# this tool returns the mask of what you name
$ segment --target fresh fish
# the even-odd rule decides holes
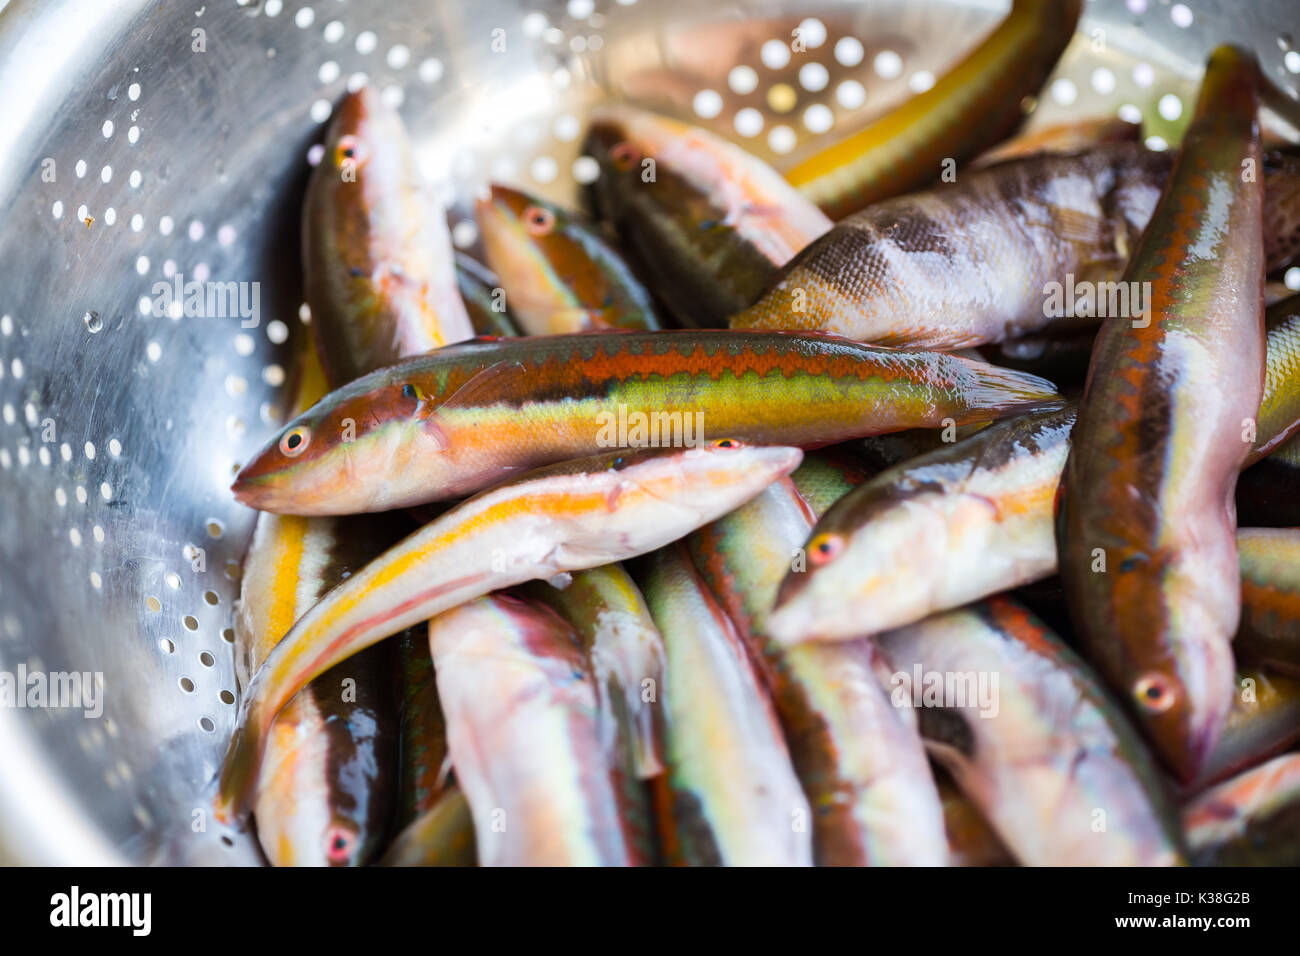
[[[677,865],[800,866],[812,865],[811,814],[767,693],[732,622],[711,597],[682,544],[651,553],[638,570],[645,597],[666,647],[666,669],[658,697],[665,726],[666,772],[656,780],[662,845],[667,862]]]
[[[1251,445],[1241,434],[1260,408],[1265,366],[1262,295],[1261,184],[1242,176],[1243,164],[1259,158],[1255,64],[1249,54],[1222,46],[1212,53],[1192,120],[1164,194],[1124,276],[1127,282],[1149,283],[1153,293],[1148,323],[1110,317],[1099,333],[1061,487],[1057,528],[1061,573],[1072,618],[1088,656],[1135,714],[1163,761],[1184,781],[1195,778],[1223,727],[1231,701],[1233,672],[1231,641],[1241,611],[1233,487]]]
[[[680,324],[691,326],[723,326],[730,315],[753,304],[779,268],[833,223],[768,165],[738,147],[702,129],[625,106],[601,107],[594,114],[584,151],[600,163],[600,175],[592,186],[596,208],[614,227],[625,250]]]
[[[1069,404],[988,425],[955,443],[944,443],[941,430],[913,430],[871,439],[866,458],[882,472],[844,498],[815,528],[807,546],[808,568],[790,573],[781,588],[773,633],[785,641],[852,639],[1047,577],[1058,570],[1053,508],[1075,421],[1074,405]],[[1266,337],[1268,368],[1257,432],[1244,430],[1237,435],[1258,447],[1273,447],[1277,436],[1300,426],[1300,406],[1286,413],[1290,397],[1300,393],[1300,343],[1288,323],[1270,324]],[[807,459],[799,471],[812,467],[815,459]]]
[[[767,619],[778,585],[788,570],[802,560],[801,547],[813,523],[815,514],[789,478],[776,482],[752,500],[687,538],[698,571],[735,626],[772,694],[796,770],[811,808],[814,854],[817,865],[943,865],[948,861],[942,809],[917,730],[892,704],[876,673],[883,667],[877,650],[867,639],[830,646],[783,647],[767,635]]]
[[[934,768],[936,781],[943,811],[951,865],[965,867],[1014,866],[1016,861],[973,802],[961,792],[942,768]]]
[[[340,384],[399,359],[468,338],[474,334],[457,288],[450,239],[444,212],[428,193],[399,115],[383,103],[377,91],[368,86],[342,99],[326,139],[326,151],[311,177],[304,203],[302,252],[307,302],[311,309],[321,358],[331,383]]]
[[[378,863],[383,866],[404,867],[451,866],[474,866],[477,860],[472,813],[464,795],[456,784],[450,782],[431,808],[417,817],[396,836]]]
[[[1068,451],[1075,410],[1068,404],[993,424],[965,440],[908,460],[850,491],[819,520],[805,546],[806,567],[787,568],[767,627],[782,642],[850,640],[917,621],[928,615],[1050,575],[1056,566],[1052,505]]]
[[[449,750],[473,817],[478,856],[484,866],[628,865],[643,862],[621,818],[618,788],[601,743],[595,683],[573,630],[549,608],[508,595],[492,594],[443,612],[429,623],[429,641],[447,719]]]
[[[240,473],[233,487],[239,501],[264,510],[302,514],[380,511],[469,494],[519,469],[589,455],[608,447],[700,442],[703,433],[757,442],[822,445],[878,432],[980,421],[1012,414],[1054,396],[1053,388],[1041,379],[946,355],[871,348],[824,335],[717,330],[573,335],[460,344],[381,370],[336,391],[287,426]]]
[[[457,252],[455,256],[457,282],[470,320],[476,335],[488,337],[517,337],[520,333],[514,318],[509,311],[504,291],[499,278],[488,268],[464,253]]]
[[[807,504],[818,520],[835,503],[855,487],[868,479],[873,473],[861,457],[851,455],[844,447],[808,453],[799,466],[790,476],[799,495]]]
[[[654,709],[645,698],[646,691],[662,682],[664,645],[639,589],[621,565],[613,564],[574,573],[562,589],[543,582],[526,585],[523,592],[555,609],[574,629],[591,661],[601,713],[602,738],[611,752],[620,752],[619,763],[632,768],[634,776],[646,780],[662,772],[661,747]]]
[[[1179,826],[1156,769],[1138,736],[1093,678],[1085,664],[1035,618],[1008,598],[996,598],[878,636],[876,642],[894,670],[892,695],[896,706],[911,706],[933,757],[948,771],[1020,862],[1029,866],[1151,866],[1181,862]]]
[[[1300,529],[1262,529],[1239,529],[1237,536],[1242,585],[1242,614],[1235,645],[1240,655],[1278,672],[1300,678]]]
[[[387,691],[388,650],[379,646],[339,664],[315,679],[280,712],[271,728],[253,803],[259,841],[273,866],[360,865],[370,861],[382,847],[392,817],[397,757],[396,705]],[[358,518],[304,518],[264,514],[259,519],[244,563],[235,632],[237,669],[246,692],[250,673],[265,659],[299,616],[351,572],[359,569],[396,536],[382,534],[375,520]]]
[[[1011,13],[986,39],[928,89],[846,138],[808,158],[786,172],[786,178],[836,220],[879,201],[914,190],[939,178],[946,162],[962,163],[1004,138],[1023,120],[1022,99],[1035,95],[1074,34],[1083,0],[1013,0]]]
[[[362,865],[382,849],[394,803],[392,781],[397,763],[396,713],[384,681],[387,652],[378,647],[338,665],[312,682],[286,706],[273,724],[254,804],[259,842],[273,865]],[[235,671],[240,686],[246,688],[254,671],[302,613],[331,588],[401,536],[386,518],[308,518],[263,514],[258,519],[243,564],[235,624]],[[294,396],[292,414],[303,411],[326,391],[324,373],[310,346],[300,346],[289,393]]]
[[[1248,666],[1239,666],[1236,679],[1237,686],[1226,726],[1197,779],[1186,789],[1193,793],[1238,773],[1294,745],[1300,738],[1300,682]]]
[[[1091,326],[1108,316],[1141,321],[1149,316],[1157,290],[1117,281],[1151,217],[1177,154],[1151,151],[1139,144],[1120,143],[1069,156],[1039,155],[966,174],[953,184],[879,203],[841,222],[793,259],[752,307],[732,317],[732,328],[821,330],[865,342],[896,347],[952,349],[1022,337],[1044,329],[1060,335]],[[1272,173],[1264,169],[1267,206],[1278,216],[1300,216],[1300,170]],[[1293,231],[1266,232],[1265,259],[1271,269],[1282,261],[1296,238]]]
[[[1038,128],[1030,132],[1023,132],[983,153],[969,164],[971,169],[983,168],[1005,161],[1043,153],[1074,153],[1108,143],[1137,141],[1141,135],[1141,124],[1130,122],[1115,115],[1102,115]]]
[[[1300,866],[1300,841],[1295,838],[1300,829],[1300,754],[1286,754],[1245,772],[1215,787],[1196,798],[1183,811],[1184,826],[1194,862],[1202,866]]]
[[[463,502],[378,557],[326,595],[300,619],[260,667],[243,695],[240,720],[221,775],[216,811],[225,820],[243,811],[257,771],[270,721],[301,687],[336,663],[390,635],[448,609],[496,589],[617,561],[662,546],[741,504],[800,463],[800,450],[786,447],[747,447],[731,439],[720,439],[705,447],[673,451],[639,450],[578,460],[531,471]]]
[[[653,330],[660,327],[650,294],[595,225],[578,213],[502,185],[492,184],[489,197],[476,202],[476,215],[488,261],[500,279],[508,302],[525,334],[534,335],[569,333],[605,329]]]

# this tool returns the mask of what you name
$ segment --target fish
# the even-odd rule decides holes
[[[1141,135],[1141,124],[1128,121],[1116,115],[1097,115],[1081,120],[1073,120],[1022,132],[1010,139],[982,153],[968,164],[970,169],[980,169],[997,163],[1043,153],[1076,153],[1101,144],[1136,141]]]
[[[476,337],[514,337],[521,334],[516,321],[509,311],[501,281],[489,268],[466,254],[457,251],[455,258],[457,283]]]
[[[1300,679],[1300,529],[1253,528],[1238,530],[1237,539],[1242,585],[1242,612],[1235,645],[1240,656],[1282,674]]]
[[[1254,418],[1257,434],[1264,438],[1255,441],[1246,459],[1246,467],[1253,465],[1292,439],[1300,430],[1300,391],[1295,386],[1300,379],[1300,295],[1295,295],[1266,308],[1264,315],[1266,346],[1265,384],[1258,415]]]
[[[622,565],[613,564],[575,572],[562,588],[540,581],[521,586],[522,593],[551,607],[573,627],[591,661],[601,713],[602,738],[611,752],[617,754],[617,764],[629,767],[636,779],[650,779],[663,771],[660,734],[655,711],[643,697],[647,689],[662,682],[664,645],[639,589]]]
[[[288,424],[240,471],[232,488],[237,499],[248,506],[280,513],[325,514],[381,511],[470,494],[518,470],[592,454],[608,447],[700,443],[706,432],[753,442],[821,446],[872,433],[1000,418],[1056,397],[1052,385],[1038,378],[939,353],[902,353],[815,334],[691,330],[568,335],[462,343],[391,366],[340,388]]]
[[[818,519],[836,502],[849,492],[872,476],[873,472],[862,456],[855,456],[844,446],[807,453],[802,462],[790,476],[797,492]]]
[[[831,228],[832,222],[766,163],[735,145],[698,127],[623,105],[601,107],[593,112],[583,151],[599,163],[599,174],[591,187],[593,206],[615,231],[626,254],[678,323],[687,326],[724,327],[729,316],[754,303],[777,270],[809,243]]]
[[[877,636],[874,640],[892,669],[891,697],[897,706],[911,706],[933,758],[948,771],[1019,862],[1028,866],[1174,866],[1184,861],[1179,819],[1154,763],[1138,735],[1080,659],[1032,615],[1009,598],[997,597]]]
[[[1167,767],[1181,780],[1194,780],[1224,725],[1231,702],[1234,669],[1231,642],[1240,614],[1241,594],[1235,532],[1234,481],[1252,447],[1241,432],[1260,408],[1265,378],[1263,303],[1262,182],[1243,175],[1243,164],[1258,163],[1257,66],[1251,54],[1222,45],[1209,58],[1194,113],[1163,196],[1124,276],[1127,282],[1149,283],[1153,293],[1148,321],[1108,318],[1098,336],[1061,483],[1056,527],[1060,570],[1071,618],[1087,655],[1129,707]]]
[[[494,182],[487,197],[477,200],[475,212],[488,262],[499,278],[512,312],[526,335],[547,335],[607,329],[651,330],[661,328],[652,297],[598,227],[577,212]]]
[[[478,857],[483,866],[635,865],[644,862],[621,817],[618,788],[600,737],[595,681],[574,632],[553,610],[510,594],[490,594],[438,614],[429,623],[429,643],[447,719],[449,750],[473,818]]]
[[[433,805],[399,832],[380,859],[379,865],[392,867],[475,866],[477,859],[473,820],[468,802],[459,787],[454,782],[447,785]]]
[[[1194,799],[1183,809],[1183,822],[1195,864],[1202,866],[1300,866],[1300,842],[1295,838],[1300,826],[1300,754],[1291,753],[1280,756],[1222,783]]]
[[[503,587],[614,562],[662,546],[739,505],[797,466],[803,454],[796,448],[747,446],[733,439],[716,439],[709,446],[687,449],[641,449],[580,459],[530,471],[462,502],[376,558],[323,597],[301,618],[259,667],[241,700],[239,721],[222,769],[214,805],[218,818],[231,821],[245,810],[251,782],[256,779],[268,728],[277,713],[307,683],[338,662],[379,641],[450,608]]]
[[[868,639],[832,645],[782,646],[767,635],[767,617],[778,585],[791,566],[802,560],[801,547],[816,516],[790,477],[773,484],[756,497],[686,539],[697,570],[723,611],[729,616],[770,691],[799,778],[810,805],[815,863],[824,866],[894,865],[939,866],[947,863],[947,843],[942,809],[920,737],[890,701],[876,674],[883,666],[879,652]]]
[[[812,641],[854,641],[1052,574],[1057,563],[1052,506],[1069,449],[1075,411],[1068,403],[990,425],[969,438],[904,461],[851,490],[824,514],[802,544],[807,563],[785,570],[767,626],[776,640],[789,645]]]
[[[382,850],[394,807],[398,733],[395,703],[386,688],[387,649],[379,646],[345,661],[316,678],[281,711],[271,727],[253,804],[258,839],[268,860],[276,866],[351,866],[367,864]],[[296,619],[321,596],[379,552],[389,540],[373,520],[354,518],[304,518],[264,514],[258,521],[244,563],[234,629],[237,667],[241,685],[246,689],[250,674],[271,652]]]
[[[666,771],[655,781],[663,857],[671,865],[812,866],[811,811],[797,777],[771,701],[734,626],[700,579],[682,543],[651,553],[633,569],[665,644],[665,674],[657,696],[663,713]]]
[[[936,781],[943,811],[951,865],[965,867],[1014,866],[1016,861],[976,806],[961,792],[942,768],[934,768]]]
[[[1005,138],[1023,119],[1022,101],[1036,94],[1074,34],[1083,0],[1014,0],[1009,15],[983,41],[927,90],[874,120],[864,128],[801,161],[785,172],[788,180],[836,221],[882,200],[915,190],[939,178],[947,162],[954,168]]]
[[[1152,216],[1177,154],[1147,150],[1142,144],[1119,143],[1071,155],[1039,155],[963,175],[955,183],[881,202],[840,222],[789,262],[753,306],[731,317],[732,328],[820,330],[872,344],[911,349],[951,349],[988,344],[1044,332],[1059,336],[1095,328],[1106,316],[1144,320],[1152,308],[1150,288],[1118,280]],[[1265,202],[1279,216],[1300,216],[1300,170],[1272,172],[1264,168]],[[1285,259],[1293,234],[1266,232],[1265,253],[1270,270]]]
[[[399,114],[382,102],[379,92],[368,86],[340,101],[326,138],[324,155],[310,177],[303,206],[302,247],[306,300],[312,315],[320,358],[331,383],[344,383],[398,359],[472,337],[474,333],[457,287],[450,235],[443,210],[428,191]]]
[[[313,681],[286,706],[272,726],[254,800],[258,840],[268,861],[277,866],[351,866],[367,864],[382,848],[395,801],[393,785],[397,759],[396,707],[383,679],[388,657],[386,649],[376,648],[336,666]],[[235,671],[239,687],[246,688],[253,673],[302,613],[336,584],[401,536],[388,518],[307,518],[260,513],[242,563],[234,631]],[[324,372],[310,343],[299,340],[289,389],[292,415],[310,406],[327,388]]]
[[[773,633],[783,641],[853,639],[1005,590],[1022,587],[1056,573],[1058,562],[1054,507],[1076,417],[1074,404],[1068,402],[991,424],[964,436],[954,427],[947,443],[941,430],[912,430],[870,439],[864,462],[879,469],[872,479],[849,492],[818,523],[806,543],[807,568],[788,573],[779,592]],[[1289,399],[1300,392],[1300,348],[1289,323],[1269,324],[1265,341],[1268,367],[1256,430],[1253,418],[1239,436],[1257,451],[1300,426],[1300,409]]]
[[[1300,681],[1247,664],[1239,664],[1236,679],[1236,690],[1225,728],[1196,780],[1183,789],[1194,794],[1293,746],[1300,738]]]

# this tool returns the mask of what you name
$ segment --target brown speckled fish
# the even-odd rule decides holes
[[[1094,865],[1127,866],[1173,865],[1181,861],[1179,824],[1149,753],[1123,715],[1097,683],[1087,666],[1035,617],[1007,598],[999,597],[877,636],[876,642],[893,670],[891,694],[897,706],[911,707],[932,754],[979,809],[1017,859],[1027,866]]]
[[[303,260],[307,301],[319,332],[317,343],[329,380],[337,386],[403,357],[469,338],[474,334],[458,290],[445,214],[426,189],[400,117],[380,99],[379,93],[368,86],[340,101],[325,144],[325,151],[309,182],[303,213]]]
[[[1152,214],[1177,154],[1151,151],[1139,144],[1123,143],[1097,147],[1074,155],[1037,155],[960,175],[955,183],[877,204],[840,222],[791,261],[752,307],[731,318],[733,328],[822,330],[881,346],[949,349],[1005,340],[1047,329],[1058,335],[1117,314],[1140,315],[1152,306],[1145,289],[1116,283]],[[1265,261],[1274,269],[1292,255],[1300,234],[1300,167],[1257,166],[1255,175],[1265,183]]]
[[[1264,378],[1262,184],[1242,171],[1259,162],[1255,60],[1233,48],[1221,47],[1210,57],[1194,116],[1161,201],[1125,275],[1125,281],[1150,284],[1152,301],[1149,319],[1109,318],[1099,334],[1062,481],[1057,528],[1061,573],[1073,622],[1088,655],[1136,717],[1165,764],[1185,781],[1195,777],[1225,724],[1233,688],[1232,638],[1240,612],[1240,583],[1235,533],[1234,482],[1255,437],[1242,432],[1259,410]]]

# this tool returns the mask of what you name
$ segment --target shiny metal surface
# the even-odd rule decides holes
[[[291,337],[301,329],[298,214],[310,156],[333,102],[349,84],[377,83],[400,107],[417,140],[424,169],[452,204],[457,245],[474,248],[474,224],[463,220],[472,192],[493,176],[571,203],[592,166],[578,157],[585,108],[611,94],[706,124],[782,167],[818,136],[848,132],[942,71],[999,19],[1006,2],[741,2],[702,4],[669,0],[577,0],[520,4],[494,0],[191,0],[14,0],[0,11],[0,351],[0,669],[102,673],[104,714],[0,706],[0,854],[31,862],[259,862],[250,835],[223,830],[210,819],[207,794],[235,716],[230,631],[241,556],[254,518],[227,493],[230,477],[274,422]],[[1256,48],[1268,76],[1296,101],[1300,55],[1281,31],[1295,25],[1291,0],[1232,3],[1093,2],[1032,123],[1119,109],[1142,114],[1152,136],[1175,140],[1207,49],[1230,38]],[[199,280],[258,283],[260,312],[255,328],[234,317],[152,317],[139,308],[173,274]]]

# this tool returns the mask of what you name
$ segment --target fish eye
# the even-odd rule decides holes
[[[1141,677],[1134,685],[1133,692],[1138,704],[1145,710],[1151,713],[1162,713],[1170,709],[1175,704],[1176,692],[1171,683],[1163,674],[1150,673]]]
[[[409,399],[414,399],[418,401],[422,401],[424,397],[422,390],[416,385],[408,383],[402,386],[402,396]]]
[[[616,168],[623,171],[631,169],[636,163],[639,157],[636,148],[627,142],[620,142],[609,149],[609,157]]]
[[[731,449],[743,447],[743,443],[736,439],[730,438],[716,439],[712,443],[712,447],[722,449]]]
[[[342,167],[350,163],[357,166],[365,160],[364,149],[358,139],[351,135],[341,137],[335,148],[335,158],[336,166]]]
[[[825,532],[814,536],[809,543],[808,550],[809,559],[816,565],[825,564],[832,560],[843,550],[844,540],[840,534]]]
[[[555,224],[555,217],[552,211],[536,205],[530,205],[523,211],[523,219],[526,232],[534,236],[543,236],[551,232]]]
[[[340,826],[333,826],[326,832],[326,857],[332,863],[340,864],[349,862],[355,840],[354,834],[347,828]]]
[[[311,431],[307,426],[299,426],[287,432],[279,441],[279,448],[282,454],[288,457],[296,457],[306,449],[310,441]]]

